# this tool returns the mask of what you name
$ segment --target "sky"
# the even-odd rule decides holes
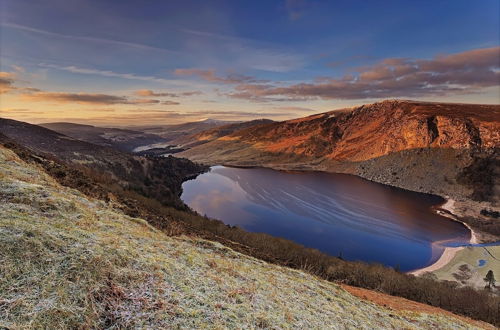
[[[249,120],[259,118],[282,120],[389,99],[409,99],[433,101],[500,104],[500,2],[496,0],[391,0],[379,1],[357,0],[194,0],[172,1],[142,0],[0,0],[0,116],[35,123],[63,121],[109,126],[169,124],[209,119],[230,120]]]

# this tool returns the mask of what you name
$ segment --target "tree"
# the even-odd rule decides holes
[[[487,282],[487,286],[490,290],[492,286],[495,287],[495,282],[496,282],[493,271],[491,270],[490,269],[487,273],[485,278],[484,279],[485,282]]]

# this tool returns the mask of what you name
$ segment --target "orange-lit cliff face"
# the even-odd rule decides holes
[[[335,111],[304,118],[256,126],[230,134],[235,139],[250,144],[254,148],[274,153],[296,154],[316,158],[325,158],[341,161],[364,161],[408,149],[426,148],[476,149],[491,148],[500,145],[500,106],[488,105],[445,104],[402,101],[386,101],[356,108],[349,111]]]

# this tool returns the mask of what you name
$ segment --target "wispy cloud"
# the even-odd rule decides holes
[[[189,96],[200,95],[204,93],[200,91],[188,91],[176,93],[170,92],[156,92],[151,90],[143,89],[144,90],[139,90],[135,92],[135,95],[142,97],[172,97]]]
[[[6,112],[13,113],[31,113],[32,111],[31,109],[21,108],[2,108],[1,107],[0,112],[8,113]]]
[[[147,45],[139,43],[110,39],[96,37],[71,35],[58,33],[36,28],[14,23],[2,22],[0,25],[6,27],[19,30],[53,37],[69,39],[80,41],[90,42],[97,43],[103,43],[112,45],[117,46],[123,46],[131,48],[147,50],[151,50],[160,52],[176,54],[179,53],[178,51]]]
[[[139,90],[135,92],[136,95],[142,97],[178,97],[178,94],[174,93],[166,92],[155,92],[151,90],[143,89],[144,90]]]
[[[103,104],[127,104],[129,100],[125,97],[103,94],[75,93],[51,92],[38,92],[36,93],[24,94],[23,97],[28,100],[35,101],[46,101],[66,103],[80,103]]]
[[[23,98],[30,101],[43,101],[61,103],[70,103],[93,104],[107,105],[118,104],[159,104],[160,100],[150,99],[129,99],[124,96],[120,96],[105,94],[83,93],[50,92],[36,92],[30,93],[21,94]]]
[[[296,112],[300,113],[305,112],[318,112],[317,110],[309,108],[304,107],[288,106],[277,106],[279,107],[274,107],[274,109],[280,110],[288,112]]]
[[[190,68],[186,69],[175,69],[174,74],[182,76],[198,76],[207,81],[228,84],[234,84],[256,82],[262,82],[262,81],[250,76],[243,75],[239,74],[230,74],[224,77],[216,75],[215,69],[204,70],[195,68]]]
[[[181,103],[177,102],[168,100],[166,101],[161,102],[161,104],[168,105],[178,105]]]
[[[2,108],[0,108],[0,114],[3,116],[11,117],[12,116],[16,116],[23,117],[30,116],[35,114],[38,115],[45,114],[45,112],[28,109]]]
[[[13,73],[9,72],[0,72],[0,94],[6,93],[16,88],[14,85],[14,79],[15,75]]]
[[[205,94],[203,92],[199,91],[187,91],[185,92],[181,92],[180,95],[185,96],[192,96]]]
[[[258,70],[274,72],[288,72],[304,67],[304,59],[302,55],[295,50],[289,49],[278,44],[265,42],[251,39],[204,31],[200,31],[189,29],[181,29],[181,31],[193,37],[189,39],[189,47],[188,51],[191,53],[202,53],[205,58],[219,63],[221,68],[230,62],[233,68]]]
[[[41,63],[38,65],[45,68],[49,68],[66,71],[74,73],[85,74],[97,75],[107,77],[112,77],[126,79],[148,81],[152,82],[167,83],[171,83],[175,81],[171,80],[165,79],[152,76],[143,76],[130,73],[120,73],[108,70],[103,70],[88,68],[83,68],[75,66],[63,66],[52,64]]]

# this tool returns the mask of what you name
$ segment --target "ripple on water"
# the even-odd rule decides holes
[[[182,198],[186,204],[198,212],[253,232],[264,232],[274,236],[287,238],[305,246],[315,248],[334,256],[342,255],[344,259],[380,263],[407,271],[425,267],[434,262],[441,256],[444,246],[469,243],[470,231],[462,224],[436,214],[430,208],[443,202],[441,197],[412,192],[372,182],[350,175],[313,172],[286,172],[260,168],[237,168],[214,166],[211,171],[184,183]]]

